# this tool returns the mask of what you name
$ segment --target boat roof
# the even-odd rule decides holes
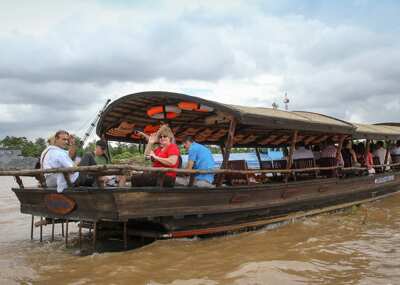
[[[366,124],[355,123],[353,124],[357,127],[353,135],[353,138],[358,139],[368,139],[391,140],[396,140],[400,139],[400,124],[397,124],[397,126],[393,125],[373,124],[374,125]]]
[[[133,142],[142,142],[142,138],[135,135],[135,130],[143,131],[157,127],[162,123],[167,123],[172,129],[178,142],[188,135],[192,136],[195,140],[204,144],[221,144],[225,141],[229,128],[230,118],[235,118],[237,122],[234,145],[242,147],[269,146],[278,146],[290,144],[294,129],[299,131],[298,140],[303,140],[310,144],[318,143],[328,138],[338,142],[341,135],[352,136],[356,132],[357,126],[349,122],[321,114],[301,111],[286,111],[262,107],[251,107],[225,104],[201,98],[178,93],[159,91],[149,91],[127,95],[120,98],[111,103],[102,114],[97,127],[97,134],[107,140]],[[162,121],[148,116],[147,111],[151,108],[157,106],[176,106],[182,102],[196,103],[208,107],[208,112],[181,110],[180,114],[175,118]],[[364,128],[358,134],[363,134]],[[397,133],[394,129],[392,134]],[[400,139],[400,130],[398,134]]]

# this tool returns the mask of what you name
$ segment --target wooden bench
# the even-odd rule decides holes
[[[229,174],[225,174],[225,179],[227,184],[232,185],[248,185],[249,183],[249,176],[248,174],[230,173]],[[227,169],[238,170],[248,170],[248,166],[246,160],[230,160],[227,165]]]
[[[295,169],[300,169],[315,168],[315,162],[314,158],[307,158],[305,159],[294,159],[293,162],[292,168]],[[317,170],[308,170],[310,171],[295,172],[293,176],[295,181],[299,177],[303,177],[312,176],[316,178],[318,174]]]
[[[325,157],[318,159],[316,162],[319,167],[332,167],[337,166],[337,159],[332,157]],[[328,178],[337,176],[338,172],[337,169],[333,169],[331,170],[320,170],[319,173],[322,176],[328,177]]]

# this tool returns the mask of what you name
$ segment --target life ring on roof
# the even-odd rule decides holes
[[[154,106],[147,110],[147,115],[152,118],[157,119],[172,119],[176,117],[181,113],[181,109],[178,108],[178,107],[171,105],[167,105],[165,106]],[[166,113],[166,117],[165,115]]]
[[[178,107],[183,110],[191,111],[204,112],[211,112],[215,109],[209,106],[193,102],[189,102],[183,101],[178,104]]]

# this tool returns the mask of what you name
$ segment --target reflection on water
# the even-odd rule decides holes
[[[124,252],[94,254],[82,257],[74,255],[75,248],[66,250],[60,237],[55,243],[33,241],[29,240],[30,216],[19,214],[19,203],[9,188],[13,183],[12,178],[0,178],[0,284],[153,284],[193,285],[206,284],[390,284],[400,284],[400,194],[395,196],[342,213],[321,215],[278,228],[207,239],[191,239],[158,241],[135,250]],[[49,240],[50,229],[45,230],[45,240]]]

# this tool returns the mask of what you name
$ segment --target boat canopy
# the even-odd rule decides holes
[[[355,123],[356,129],[353,135],[353,138],[358,139],[364,139],[395,140],[399,140],[400,138],[400,124],[387,125],[381,124],[373,124],[375,125],[363,124]]]
[[[339,141],[342,136],[351,137],[354,133],[361,134],[356,132],[357,126],[351,123],[322,114],[299,111],[285,111],[261,107],[249,107],[225,104],[179,93],[156,91],[150,91],[127,95],[112,102],[103,113],[97,126],[97,134],[108,140],[140,143],[144,139],[134,131],[138,130],[149,134],[156,131],[161,124],[168,124],[172,129],[178,142],[182,141],[185,136],[192,136],[195,140],[204,144],[211,144],[216,145],[223,144],[227,137],[231,120],[235,118],[236,124],[234,142],[234,146],[241,147],[276,147],[290,144],[295,130],[298,131],[297,141],[302,140],[309,144],[315,144],[330,138],[335,141]],[[398,134],[400,139],[400,130]]]

